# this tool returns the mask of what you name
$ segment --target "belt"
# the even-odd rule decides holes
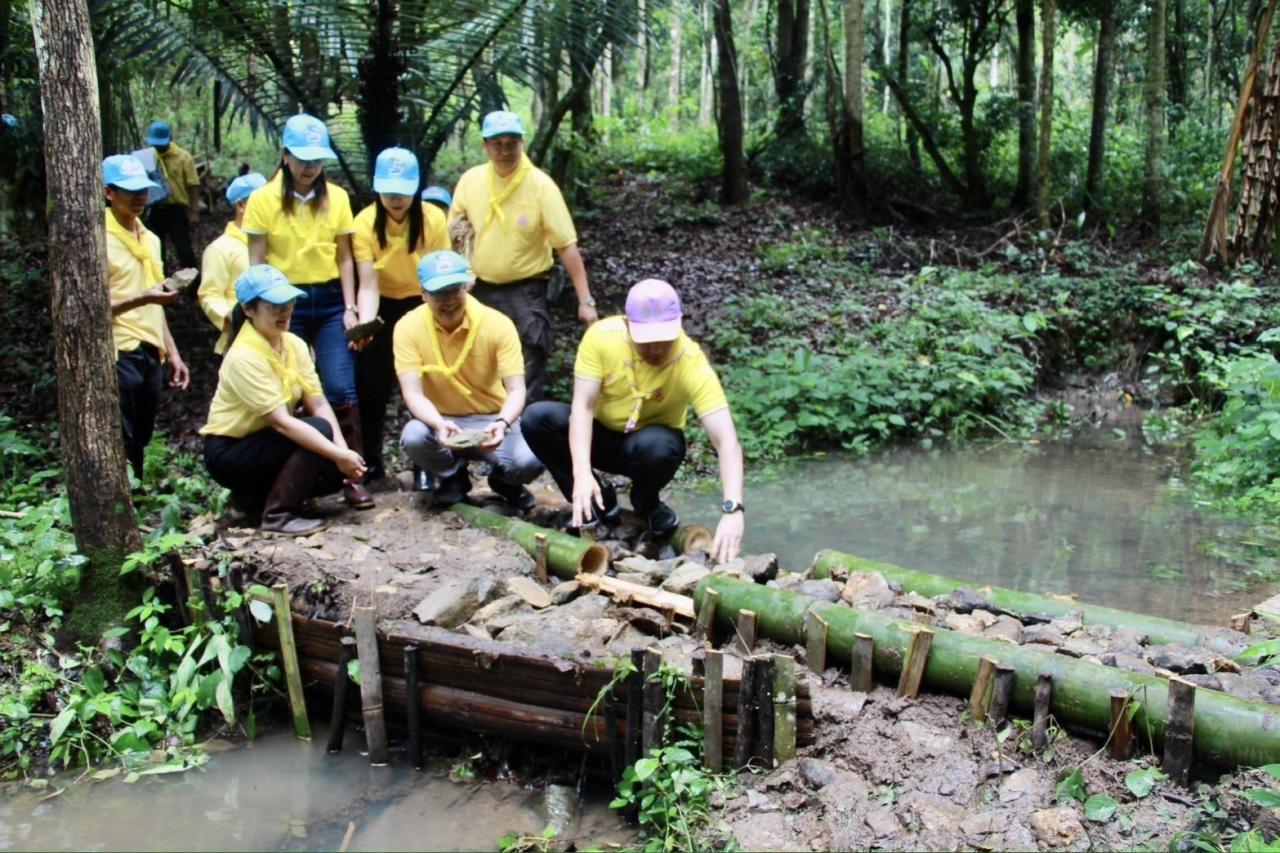
[[[524,285],[538,283],[545,284],[550,280],[551,274],[550,268],[545,272],[534,276],[502,283],[493,282],[477,278],[475,284],[493,287],[506,287]]]
[[[292,284],[296,287],[308,287],[312,288],[327,287],[333,287],[340,286],[341,283],[339,278],[334,278],[329,280],[321,282],[305,283],[300,283]]]

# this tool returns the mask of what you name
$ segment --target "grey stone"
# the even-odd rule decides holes
[[[877,839],[891,837],[899,833],[902,827],[898,819],[889,809],[882,807],[875,807],[868,810],[864,818],[865,823]]]
[[[710,570],[695,563],[686,563],[674,569],[660,585],[662,589],[682,595],[689,595],[700,581],[711,574]]]
[[[1104,653],[1102,647],[1096,643],[1079,636],[1072,636],[1057,651],[1061,653],[1073,657],[1082,658],[1091,656],[1098,657]]]
[[[764,583],[775,578],[778,574],[779,566],[777,554],[765,553],[756,555],[748,555],[744,560],[743,575],[750,578],[757,583]]]
[[[474,612],[468,621],[477,624],[484,623],[491,619],[508,614],[515,610],[520,609],[524,601],[519,595],[506,595],[488,603]]]
[[[1147,635],[1131,627],[1124,626],[1113,628],[1110,642],[1114,649],[1121,646],[1135,648],[1143,646],[1147,643]]]
[[[948,629],[961,633],[979,635],[983,632],[984,628],[980,621],[971,614],[948,613],[944,618],[944,626]]]
[[[888,606],[894,601],[895,594],[883,576],[877,572],[855,572],[849,576],[840,594],[841,598],[855,608],[873,610]]]
[[[1156,676],[1156,669],[1146,661],[1140,658],[1125,654],[1111,653],[1105,653],[1100,656],[1100,660],[1105,665],[1147,676]]]
[[[650,585],[665,578],[670,573],[672,565],[663,563],[638,556],[631,556],[615,561],[614,567],[620,578],[624,573],[646,575],[649,579],[646,583]]]
[[[1219,672],[1215,674],[1218,679],[1223,691],[1234,696],[1254,701],[1268,701],[1264,697],[1273,689],[1264,678],[1257,677],[1251,673],[1241,674],[1226,672]]]
[[[556,837],[570,837],[576,829],[579,819],[581,804],[575,788],[564,785],[551,784],[546,787],[539,798],[536,808],[544,823],[556,830]]]
[[[999,811],[987,811],[966,816],[959,826],[966,835],[986,835],[1003,831],[1008,822],[1009,818],[1005,812]]]
[[[800,594],[831,603],[838,602],[842,596],[839,586],[833,581],[826,579],[803,580],[798,589]]]
[[[508,579],[506,583],[508,591],[518,596],[530,605],[536,609],[541,609],[551,606],[552,602],[551,595],[536,580],[523,576],[517,576]]]
[[[424,625],[454,628],[466,621],[477,609],[502,593],[502,585],[489,576],[470,579],[456,579],[445,584],[420,601],[413,611],[415,617]]]
[[[977,609],[990,610],[991,606],[990,602],[970,589],[962,587],[954,591],[943,599],[944,603],[953,611],[960,614],[967,614]]]
[[[1081,630],[1084,626],[1084,618],[1083,611],[1075,611],[1065,615],[1056,617],[1049,623],[1059,630],[1064,636],[1068,636]]]
[[[918,824],[927,831],[937,831],[956,830],[966,816],[966,808],[937,796],[929,794],[920,794],[910,798],[910,807]]]
[[[1190,674],[1185,676],[1185,680],[1195,684],[1197,687],[1222,692],[1224,688],[1218,674]]]
[[[1051,624],[1034,624],[1022,628],[1022,643],[1027,644],[1042,644],[1052,646],[1061,646],[1065,641],[1064,635]]]
[[[800,775],[809,786],[815,789],[819,789],[836,781],[840,772],[834,765],[827,761],[814,758],[802,758],[799,762]]]
[[[765,851],[799,849],[795,833],[788,825],[785,817],[781,812],[776,811],[767,813],[750,812],[732,821],[730,826],[734,836],[743,849]]]
[[[1011,761],[1005,760],[1001,760],[996,762],[991,762],[983,766],[983,774],[985,778],[990,778],[1007,774],[1011,774],[1019,769],[1019,765]]]
[[[1057,807],[1037,811],[1032,814],[1029,821],[1031,829],[1038,841],[1045,846],[1054,849],[1075,849],[1082,844],[1087,848],[1088,842],[1084,827],[1071,807]]]
[[[999,798],[1001,803],[1009,803],[1021,800],[1025,797],[1034,797],[1041,784],[1040,772],[1032,768],[1027,768],[1015,772],[1004,779],[999,790]]]
[[[976,609],[972,611],[971,616],[983,630],[997,624],[998,618],[995,613],[982,609]]]
[[[1015,644],[1020,644],[1022,635],[1023,626],[1018,620],[1006,615],[1001,615],[996,620],[994,624],[986,628],[983,632],[983,637],[1002,640]]]
[[[1148,661],[1155,667],[1169,670],[1181,674],[1196,674],[1213,672],[1215,654],[1203,648],[1184,647],[1172,645],[1161,645],[1148,647]]]
[[[912,591],[897,597],[894,602],[895,606],[905,607],[933,615],[937,613],[937,606],[934,601]]]
[[[654,586],[660,579],[648,574],[632,572],[619,572],[616,576],[618,580],[642,586]]]
[[[574,599],[579,593],[581,588],[579,584],[575,579],[558,583],[550,592],[553,605],[562,605]]]
[[[915,749],[935,757],[945,754],[952,746],[954,742],[952,738],[942,734],[927,726],[911,721],[902,720],[898,722],[898,727]]]
[[[761,812],[777,811],[778,804],[765,795],[755,790],[747,790],[748,808],[754,811]]]

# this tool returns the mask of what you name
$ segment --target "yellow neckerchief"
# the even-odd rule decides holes
[[[416,249],[410,250],[408,246],[408,237],[409,227],[407,211],[405,220],[397,223],[387,211],[386,248],[381,247],[377,242],[375,232],[375,253],[380,253],[378,258],[373,262],[374,270],[381,271],[386,268],[394,259],[398,253],[403,252],[411,257],[415,271],[425,253]],[[419,238],[419,247],[425,247],[427,235],[427,216],[424,208],[423,215],[422,233]],[[403,234],[391,234],[391,228],[394,224],[397,227],[403,226]]]
[[[230,348],[244,347],[266,358],[275,375],[281,380],[286,399],[291,398],[293,389],[296,385],[300,393],[303,389],[302,380],[297,367],[295,351],[288,344],[287,339],[283,341],[284,356],[277,352],[253,325],[251,320],[246,319]]]
[[[147,233],[145,227],[141,228],[139,232],[131,232],[125,229],[119,222],[109,208],[105,213],[106,233],[116,237],[142,265],[150,285],[155,285],[164,279],[163,273],[151,254],[148,242],[142,237]]]
[[[469,325],[462,349],[454,363],[446,366],[445,360],[436,330],[435,316],[428,305],[424,315],[427,335],[436,364],[422,366],[420,371],[424,376],[429,373],[439,373],[446,379],[464,396],[471,396],[472,392],[457,378],[457,374],[465,363],[477,339],[480,320],[478,308],[474,306],[471,298],[467,295],[464,307],[466,321]]]
[[[506,218],[501,206],[505,201],[511,197],[534,167],[527,155],[522,154],[520,163],[509,177],[507,185],[499,192],[496,185],[498,175],[492,162],[489,163],[487,172],[490,200],[483,224],[487,226],[496,217],[500,225],[505,228]]]
[[[323,241],[316,239],[316,226],[305,230],[299,227],[300,208],[311,210],[311,201],[303,201],[297,193],[293,192],[294,198],[293,213],[285,212],[281,204],[281,213],[290,231],[301,245],[295,251],[295,256],[305,255],[320,246]],[[313,219],[318,220],[329,215],[333,200],[327,193],[324,209],[312,210]],[[283,171],[279,172],[276,191],[279,197],[283,195]],[[315,193],[314,182],[308,195],[309,199]],[[315,284],[319,282],[305,282],[302,284]]]
[[[234,220],[227,223],[224,232],[224,236],[229,236],[247,246],[248,242],[248,235],[244,233]]]
[[[624,325],[630,358],[623,358],[624,376],[630,390],[631,408],[623,433],[630,433],[636,429],[643,403],[653,398],[661,391],[672,368],[687,353],[687,338],[678,342],[681,348],[669,358],[668,364],[658,367],[661,372],[659,382],[651,389],[647,391],[640,387],[637,374],[637,364],[642,360],[635,348],[624,320]]]

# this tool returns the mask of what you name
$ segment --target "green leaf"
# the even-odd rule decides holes
[[[50,724],[50,733],[49,737],[51,746],[57,743],[76,715],[77,707],[75,704],[69,706],[56,716]]]
[[[248,646],[238,645],[231,650],[229,657],[229,672],[233,675],[239,672],[252,655],[252,651]]]
[[[1235,658],[1237,663],[1245,664],[1280,654],[1280,639],[1273,639],[1252,645]]]
[[[1266,809],[1280,807],[1280,791],[1266,788],[1257,788],[1245,791],[1245,796],[1258,805]]]
[[[1055,796],[1060,800],[1074,799],[1083,802],[1086,795],[1082,771],[1079,767],[1074,767],[1061,778],[1055,787]]]
[[[1125,778],[1126,787],[1136,798],[1141,799],[1149,795],[1157,782],[1165,778],[1163,773],[1157,768],[1151,768],[1143,770],[1134,771],[1127,774]]]
[[[1268,774],[1274,779],[1280,781],[1280,764],[1271,764],[1263,765],[1255,769],[1260,770]]]
[[[659,768],[659,760],[652,758],[645,758],[638,760],[635,764],[635,772],[636,780],[642,782],[649,778]]]
[[[219,682],[216,689],[216,699],[218,707],[228,724],[234,725],[236,721],[235,707],[231,689],[231,678],[223,677]]]
[[[273,614],[273,607],[260,599],[254,598],[249,601],[249,609],[251,614],[257,621],[265,624],[271,621]]]
[[[1117,809],[1117,802],[1105,794],[1094,794],[1084,801],[1084,809],[1086,817],[1092,821],[1105,823],[1113,817]]]

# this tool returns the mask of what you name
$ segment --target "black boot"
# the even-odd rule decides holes
[[[464,501],[472,488],[472,484],[466,463],[464,461],[454,474],[440,478],[435,490],[433,499],[436,506],[446,507],[452,504]]]
[[[488,486],[511,507],[522,513],[532,510],[537,504],[537,500],[531,492],[521,484],[508,481],[499,474],[496,469],[488,475],[487,482]]]
[[[363,445],[359,404],[333,406],[335,415],[348,447],[363,457]],[[343,495],[348,506],[361,510],[370,509],[375,506],[374,500],[366,488],[360,483],[343,484]]]
[[[322,460],[312,452],[299,448],[291,454],[278,474],[266,498],[262,512],[261,530],[266,533],[293,536],[304,536],[323,530],[328,526],[327,521],[300,517],[298,513],[304,501],[311,496],[315,488],[317,472]]]
[[[434,478],[431,472],[419,467],[415,464],[412,468],[412,491],[417,492],[431,492],[435,487]]]

